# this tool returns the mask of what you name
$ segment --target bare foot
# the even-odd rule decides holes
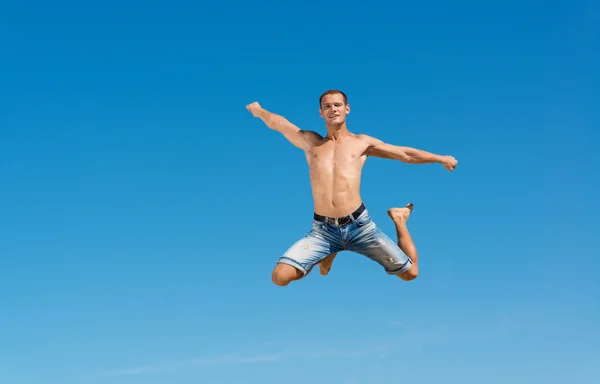
[[[408,219],[414,207],[414,203],[409,203],[403,208],[392,208],[388,210],[388,215],[395,221],[397,220],[401,222],[406,222]]]
[[[319,263],[320,273],[320,274],[324,276],[328,274],[329,273],[334,259],[337,254],[338,253],[333,253],[328,256]]]

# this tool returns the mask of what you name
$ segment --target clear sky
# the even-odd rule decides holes
[[[146,1],[7,1],[0,13],[0,382],[8,384],[109,384],[285,383],[584,384],[600,382],[599,188],[597,149],[600,143],[600,7],[596,1],[506,1],[332,2],[300,1],[285,5],[265,0],[217,2]],[[244,109],[253,100],[308,130],[325,131],[318,113],[318,96],[328,88],[340,88],[348,94],[352,110],[348,122],[351,131],[367,133],[385,141],[455,156],[460,164],[452,174],[439,165],[409,165],[382,159],[368,159],[363,178],[362,196],[377,224],[392,237],[393,225],[385,213],[389,207],[416,204],[409,226],[420,253],[420,277],[410,284],[389,276],[376,264],[357,254],[341,252],[327,278],[315,273],[282,289],[269,280],[277,258],[311,227],[312,203],[304,155]]]

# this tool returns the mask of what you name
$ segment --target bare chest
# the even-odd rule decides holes
[[[352,168],[358,165],[362,165],[364,161],[364,149],[362,145],[352,140],[347,140],[344,142],[335,142],[329,141],[320,146],[314,147],[308,156],[309,163],[312,168],[324,171],[329,169],[332,173],[336,169],[345,169]]]

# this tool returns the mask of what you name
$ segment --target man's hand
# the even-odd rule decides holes
[[[258,102],[252,102],[254,103],[249,104],[246,106],[247,110],[251,112],[254,117],[260,117],[260,112],[262,109],[262,108]]]
[[[442,156],[440,163],[449,171],[453,171],[455,169],[458,162],[457,161],[454,157],[450,156]]]

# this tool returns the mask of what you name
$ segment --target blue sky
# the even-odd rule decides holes
[[[109,1],[3,2],[0,18],[2,53],[0,122],[0,382],[13,384],[364,383],[599,383],[600,333],[598,234],[600,91],[600,7],[592,1],[419,2],[329,3],[307,1],[284,5],[263,1],[222,3]],[[455,156],[460,164],[452,174],[439,165],[411,165],[371,158],[364,169],[362,196],[375,220],[390,236],[394,234],[386,209],[415,202],[409,226],[420,255],[420,277],[409,284],[386,275],[377,264],[353,253],[341,253],[327,278],[316,273],[283,289],[272,284],[269,278],[276,259],[309,228],[313,209],[304,154],[250,115],[244,105],[255,101],[306,129],[325,131],[318,113],[318,96],[328,88],[342,88],[350,98],[349,130],[367,133],[388,142]]]

